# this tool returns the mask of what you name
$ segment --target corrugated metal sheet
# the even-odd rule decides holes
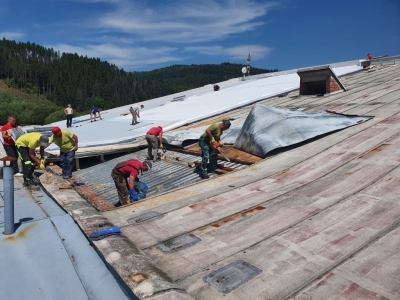
[[[159,160],[153,164],[153,170],[139,175],[140,180],[146,182],[149,188],[147,197],[183,187],[202,180],[195,168],[190,168],[187,163],[202,159],[200,157],[171,151],[166,151],[166,160]],[[103,197],[111,203],[115,205],[119,202],[115,186],[110,174],[112,170],[117,163],[125,161],[129,159],[137,159],[141,161],[145,160],[147,156],[147,148],[140,151],[122,156],[88,168],[83,170],[77,171],[73,173],[73,177],[79,182],[84,182],[92,190]],[[245,167],[244,165],[223,161],[218,161],[218,163],[222,163],[227,167],[234,169],[240,169]],[[179,162],[176,158],[180,158]]]

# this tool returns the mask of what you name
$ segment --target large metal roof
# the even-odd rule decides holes
[[[153,266],[151,270],[161,270],[173,287],[158,288],[147,266],[132,277],[136,280],[132,290],[139,291],[142,298],[168,299],[170,291],[176,291],[181,299],[400,299],[400,257],[397,250],[400,245],[400,205],[399,201],[400,165],[400,68],[396,59],[385,59],[385,65],[375,64],[375,68],[341,76],[341,80],[348,91],[323,97],[308,96],[298,97],[298,90],[260,99],[259,103],[282,109],[315,112],[333,111],[338,114],[375,116],[370,121],[295,146],[268,157],[260,162],[234,172],[208,180],[191,182],[183,169],[194,171],[183,164],[176,167],[173,159],[169,162],[189,185],[177,188],[172,186],[175,180],[164,171],[171,167],[167,161],[159,163],[160,169],[145,173],[148,178],[141,177],[153,186],[164,180],[163,186],[172,185],[170,190],[150,195],[143,201],[102,213],[109,222],[120,227],[130,246],[123,246],[107,239],[97,245],[102,252],[105,246],[113,248],[104,254],[120,275],[127,267],[126,262],[131,256],[144,255]],[[93,177],[99,185],[105,181],[115,163],[127,157],[120,158],[74,173],[75,178],[81,175],[88,182]],[[224,112],[190,125],[195,126],[228,115],[234,119],[248,115],[252,105]],[[77,220],[88,220],[84,209],[72,209],[68,212]],[[69,210],[68,199],[57,191],[57,200]],[[116,199],[116,191],[105,189],[103,195]],[[144,156],[145,150],[132,155]]]
[[[301,299],[324,299],[328,298],[355,299],[400,299],[400,257],[395,249],[400,245],[399,167],[400,163],[399,141],[400,131],[400,67],[393,64],[341,77],[348,90],[339,94],[323,97],[296,97],[295,92],[283,97],[275,97],[262,101],[267,105],[287,109],[317,112],[328,110],[351,115],[370,115],[375,117],[366,122],[298,146],[239,171],[183,188],[175,192],[152,197],[143,202],[102,214],[122,228],[123,233],[182,288],[196,299],[286,299],[294,297]],[[240,116],[249,112],[242,108],[229,114]],[[144,223],[131,222],[138,219],[149,220]],[[150,212],[155,217],[145,219]]]

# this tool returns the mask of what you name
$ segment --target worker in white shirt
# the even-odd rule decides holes
[[[129,110],[131,112],[132,116],[132,124],[130,125],[134,125],[138,123],[137,120],[137,118],[140,118],[140,110],[144,108],[144,105],[140,105],[140,107],[138,106],[133,106],[133,107],[131,106]]]

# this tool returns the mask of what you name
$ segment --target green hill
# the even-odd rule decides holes
[[[70,103],[78,113],[87,113],[90,107],[94,105],[103,109],[108,109],[167,95],[242,76],[241,71],[243,65],[227,63],[200,65],[177,65],[146,72],[127,72],[114,65],[96,58],[90,58],[68,53],[60,53],[54,50],[30,42],[24,43],[4,39],[0,41],[0,79],[5,83],[0,85],[0,120],[4,120],[7,115],[12,114],[16,116],[19,123],[30,124],[44,124],[63,119],[63,108]],[[250,73],[257,74],[278,71],[253,68]]]

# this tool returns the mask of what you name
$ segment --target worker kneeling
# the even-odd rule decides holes
[[[144,198],[147,191],[147,185],[144,183],[139,181],[138,175],[140,170],[141,172],[151,170],[152,166],[152,163],[148,161],[141,162],[135,159],[132,159],[127,161],[119,163],[114,167],[111,173],[111,177],[113,178],[116,188],[117,188],[120,205],[125,205],[133,201],[137,201],[141,198]],[[135,184],[140,193],[138,194],[135,189]]]
[[[231,124],[229,120],[223,120],[221,124],[215,123],[208,127],[199,140],[199,145],[202,151],[202,161],[200,167],[201,171],[200,175],[203,180],[209,178],[208,172],[214,172],[217,168],[217,154],[212,147],[215,143],[219,142],[221,136],[224,131],[230,128]],[[221,142],[219,146],[224,146]]]

